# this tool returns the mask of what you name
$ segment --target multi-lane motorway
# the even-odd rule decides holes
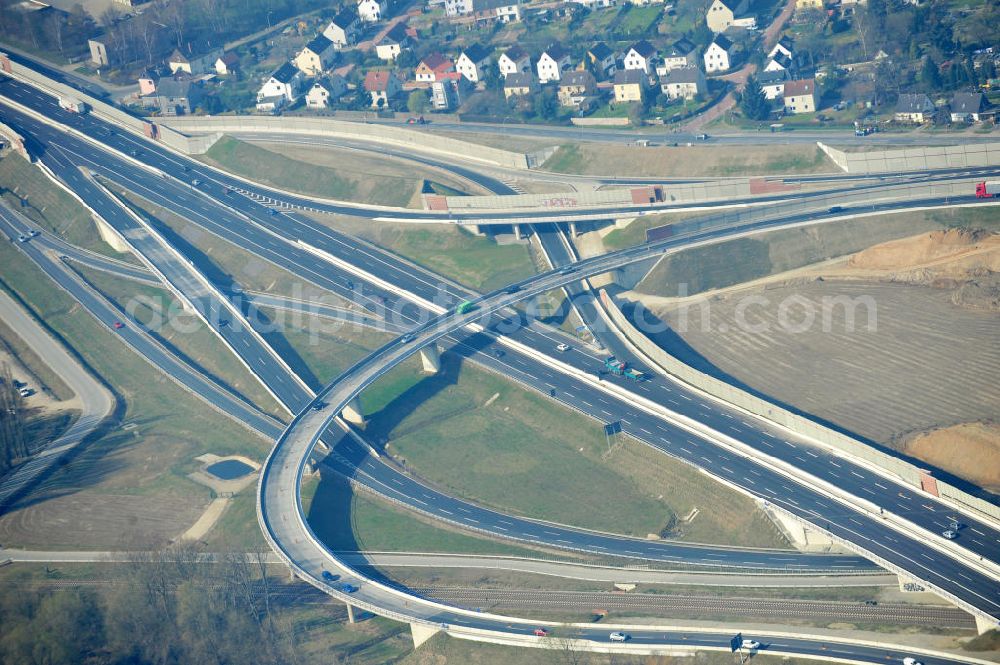
[[[5,120],[37,139],[51,168],[58,169],[73,186],[72,174],[81,165],[124,184],[150,198],[161,188],[160,199],[206,218],[221,209],[209,199],[216,198],[238,213],[239,227],[227,234],[217,228],[210,229],[277,262],[298,248],[296,273],[307,272],[306,278],[334,291],[344,291],[344,284],[328,278],[332,264],[296,247],[300,239],[338,257],[358,278],[398,286],[399,290],[388,294],[409,304],[400,306],[398,314],[416,323],[470,295],[358,242],[342,236],[302,217],[271,214],[244,197],[224,193],[226,187],[248,187],[201,166],[160,150],[140,140],[114,132],[89,119],[71,118],[77,128],[101,140],[122,140],[142,146],[141,158],[172,176],[165,180],[128,162],[108,163],[109,153],[20,114],[4,108]],[[627,416],[620,419],[643,441],[700,466],[710,465],[714,473],[725,475],[721,468],[732,472],[732,481],[757,485],[752,476],[767,478],[749,491],[785,505],[790,511],[802,505],[797,500],[811,495],[810,490],[751,461],[721,451],[712,439],[723,433],[812,473],[838,465],[828,481],[851,493],[874,492],[880,506],[935,533],[952,509],[929,501],[918,509],[912,502],[926,500],[902,485],[894,501],[888,492],[875,492],[871,486],[889,488],[887,479],[825,453],[759,422],[737,419],[722,406],[700,398],[696,399],[679,387],[662,380],[640,386],[638,395],[708,427],[708,432],[679,428],[660,414],[640,413],[623,397],[624,385],[610,393],[579,375],[593,372],[601,358],[582,349],[561,356],[552,349],[563,337],[529,326],[512,331],[507,337],[551,358],[558,355],[560,362],[545,368],[545,376],[530,366],[515,378],[547,392],[555,390],[557,398],[585,412]],[[820,502],[800,511],[814,521],[820,515],[852,538],[871,539],[870,532],[891,538],[882,524],[835,502]],[[951,559],[933,547],[909,551],[915,540],[898,533],[905,566],[910,556],[922,556],[934,563],[918,565],[920,569],[936,568],[940,557],[943,577],[962,575],[961,568],[948,570]],[[989,526],[970,518],[965,521],[982,533],[981,554],[995,562],[996,536]],[[469,339],[488,345],[496,344],[494,335],[471,337],[460,335],[461,348],[474,348]],[[194,177],[204,178],[207,189],[197,194],[184,184]],[[636,258],[624,253],[606,266],[616,267]],[[515,362],[504,361],[498,371],[513,373]],[[497,325],[517,327],[508,313]],[[587,398],[597,399],[614,411],[599,407]],[[575,280],[545,282],[545,288]],[[545,543],[546,535],[528,533]],[[182,191],[191,200],[174,198]],[[894,546],[883,541],[882,548],[892,550]],[[783,224],[797,223],[794,219],[784,219]],[[534,286],[524,285],[525,292],[531,292]],[[990,595],[990,586],[985,587],[987,601]],[[489,354],[477,353],[479,361]],[[995,585],[992,610],[995,615]]]

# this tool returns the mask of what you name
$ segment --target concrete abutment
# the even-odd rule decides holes
[[[440,352],[438,348],[435,344],[429,344],[419,350],[422,363],[423,372],[430,374],[435,374],[439,373],[441,369]]]
[[[411,633],[415,649],[420,647],[424,643],[440,631],[439,628],[428,626],[422,624],[410,623]]]
[[[341,414],[345,421],[349,422],[349,423],[361,426],[365,424],[365,421],[362,408],[357,397],[355,397],[345,406]]]

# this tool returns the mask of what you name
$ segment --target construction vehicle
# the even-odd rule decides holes
[[[1000,197],[1000,182],[995,181],[993,182],[981,182],[976,184],[975,194],[977,198],[983,199],[988,198]]]
[[[619,376],[623,375],[627,368],[627,363],[617,359],[613,356],[609,356],[604,363],[605,368],[613,374]]]
[[[66,96],[59,98],[59,106],[65,110],[80,114],[86,113],[89,108],[86,103],[74,97]]]

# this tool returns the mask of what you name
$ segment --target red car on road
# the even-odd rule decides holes
[[[115,321],[113,325],[114,329],[119,330],[125,327],[124,325],[125,324],[120,321]]]

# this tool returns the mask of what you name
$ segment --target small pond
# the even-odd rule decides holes
[[[210,474],[222,480],[234,480],[242,477],[254,471],[254,468],[242,461],[232,459],[218,462],[207,467],[206,471]]]

